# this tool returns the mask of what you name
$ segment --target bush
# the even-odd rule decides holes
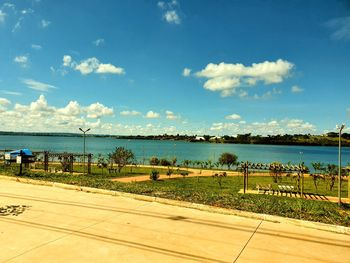
[[[156,170],[152,170],[150,174],[150,179],[153,181],[157,181],[159,178],[159,171]]]
[[[160,163],[161,166],[170,166],[171,165],[170,161],[166,160],[168,159],[162,158],[164,159],[161,159],[159,163]]]
[[[150,162],[149,161],[150,165],[159,165],[159,159],[156,157],[151,157]]]

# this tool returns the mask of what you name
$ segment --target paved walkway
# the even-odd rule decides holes
[[[282,223],[275,223],[227,215],[217,214],[151,202],[139,201],[127,198],[87,193],[51,187],[24,184],[0,179],[0,262],[350,262],[350,236],[300,227]]]

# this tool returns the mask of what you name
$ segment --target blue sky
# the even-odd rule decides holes
[[[90,127],[94,133],[113,134],[211,134],[215,135],[244,133],[263,134],[306,133],[318,134],[334,130],[337,123],[349,123],[350,53],[350,1],[230,1],[226,0],[208,1],[182,0],[170,1],[133,0],[127,1],[74,1],[22,0],[18,1],[0,1],[0,116],[2,123],[0,130],[31,131],[78,132],[78,127]]]

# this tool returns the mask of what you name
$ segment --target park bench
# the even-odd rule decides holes
[[[287,196],[288,192],[292,197],[292,193],[294,193],[294,186],[290,185],[278,185],[278,193],[282,195],[284,193],[286,193]]]
[[[256,184],[256,187],[258,191],[258,193],[263,193],[265,194],[267,192],[270,194],[273,190],[271,186],[271,184],[266,184],[268,185],[262,184]]]

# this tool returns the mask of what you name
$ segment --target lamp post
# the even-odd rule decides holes
[[[84,131],[82,128],[79,128],[80,131],[83,132],[83,175],[85,175],[85,158],[86,146],[85,148],[86,144],[85,141],[86,133],[91,129],[89,128]]]
[[[338,193],[338,204],[340,207],[341,203],[341,137],[342,131],[345,127],[345,124],[341,124],[340,127],[338,124],[336,127],[337,130],[339,130],[339,143],[338,160]]]

